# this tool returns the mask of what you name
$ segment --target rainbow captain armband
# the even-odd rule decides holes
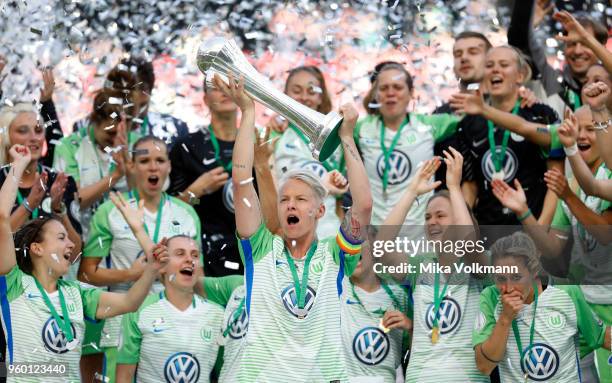
[[[363,242],[363,240],[351,240],[345,233],[341,226],[336,237],[336,241],[340,248],[345,254],[354,255],[361,253],[361,245]]]

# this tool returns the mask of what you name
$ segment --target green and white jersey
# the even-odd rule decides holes
[[[580,285],[585,297],[589,303],[604,304],[612,304],[612,256],[612,243],[605,245],[598,242],[573,215],[565,202],[559,200],[551,226],[556,229],[567,231],[572,230],[574,245],[572,250],[571,271],[572,277],[580,281]],[[576,194],[587,207],[598,214],[602,214],[612,207],[612,202],[593,196],[587,196],[571,178],[570,183],[575,185]],[[602,164],[596,171],[595,178],[599,180],[608,180],[612,178],[612,172]]]
[[[243,285],[236,288],[227,302],[223,319],[222,332],[222,343],[224,347],[223,364],[219,378],[220,383],[226,382],[229,383],[236,381],[236,373],[240,368],[242,361],[240,353],[245,344],[244,340],[247,334],[249,323],[246,307],[246,287]]]
[[[120,212],[111,201],[107,201],[98,208],[92,219],[89,239],[86,243],[83,253],[83,257],[94,257],[105,258],[99,263],[100,268],[127,270],[144,252]],[[164,194],[164,201],[159,230],[158,239],[165,237],[169,238],[175,235],[182,234],[190,236],[199,244],[201,239],[200,222],[193,208],[181,200]],[[106,319],[100,346],[105,347],[116,347],[121,326],[121,316]],[[145,209],[144,220],[149,233],[153,238],[156,227],[157,212],[152,213]],[[109,291],[118,292],[125,292],[131,287],[132,281],[108,286]],[[124,197],[132,207],[137,208],[137,201],[125,192]],[[159,292],[164,288],[157,281],[152,288],[152,292]]]
[[[447,114],[428,115],[410,114],[409,116],[409,122],[402,130],[396,145],[389,156],[388,183],[386,192],[383,191],[383,180],[385,165],[385,157],[381,144],[381,131],[385,129],[384,145],[387,150],[391,148],[396,132],[384,127],[381,118],[375,115],[371,115],[359,120],[355,132],[355,140],[360,150],[370,183],[374,203],[372,214],[371,225],[381,225],[390,211],[397,203],[406,190],[417,170],[417,165],[433,157],[434,144],[453,134],[456,130],[459,117]],[[421,203],[413,206],[407,216],[404,224],[421,226],[424,222],[425,204]],[[432,193],[420,197],[420,201],[426,201]]]
[[[23,272],[15,265],[9,273],[0,277],[0,302],[2,322],[7,347],[4,351],[8,363],[55,364],[65,364],[66,374],[60,378],[47,377],[7,378],[7,382],[81,382],[79,366],[81,355],[81,348],[85,331],[85,320],[95,320],[97,308],[101,293],[100,289],[85,289],[78,282],[58,280],[57,284],[64,297],[74,337],[79,341],[77,347],[71,350],[67,346],[67,340],[44,301],[33,277]],[[62,312],[59,300],[59,291],[47,294],[60,317]]]
[[[411,351],[406,374],[406,382],[414,383],[441,382],[490,382],[490,377],[480,373],[476,365],[474,351],[472,347],[472,337],[473,325],[478,316],[480,294],[483,290],[484,281],[465,274],[452,274],[446,292],[441,301],[438,313],[439,339],[437,343],[433,344],[430,336],[435,316],[434,307],[434,293],[435,273],[419,273],[411,275],[413,289],[413,334]],[[411,258],[410,262],[417,265],[415,270],[419,270],[418,263],[438,262],[431,254]],[[441,273],[439,289],[440,294],[446,281],[446,275]]]
[[[53,166],[57,171],[61,171],[74,178],[75,182],[82,188],[94,184],[111,173],[112,156],[102,150],[95,144],[93,136],[93,128],[89,127],[82,127],[78,131],[64,138],[56,145],[53,160]],[[99,204],[97,203],[86,209],[80,211],[80,214],[74,214],[75,217],[79,217],[83,232],[83,239],[87,241],[91,217]],[[115,190],[122,191],[128,191],[127,181],[124,176],[114,187]],[[130,142],[135,142],[137,138],[136,133],[130,131]]]
[[[122,338],[117,357],[117,364],[137,364],[136,382],[150,383],[167,382],[209,382],[210,374],[215,364],[219,349],[218,338],[223,318],[223,308],[198,296],[194,296],[192,305],[183,312],[167,300],[163,292],[148,296],[139,309],[135,312],[124,315],[122,325]]]
[[[302,138],[303,134],[291,125],[280,137],[276,144],[274,153],[275,159],[276,177],[280,180],[285,172],[296,169],[305,169],[310,170],[322,179],[323,179],[328,172],[334,169],[341,171],[341,149],[337,149],[325,163],[321,163],[314,158],[306,142],[307,138]],[[335,235],[340,224],[340,220],[336,213],[336,198],[329,194],[324,200],[326,211],[324,216],[318,220],[317,233],[318,237],[323,238]]]
[[[396,368],[401,365],[403,332],[401,329],[394,329],[386,333],[379,327],[384,313],[388,310],[397,310],[405,313],[407,309],[407,294],[401,287],[394,285],[387,286],[393,294],[393,299],[381,286],[377,291],[369,293],[353,285],[346,276],[343,281],[342,308],[342,336],[349,380],[385,383],[396,383]]]
[[[347,375],[342,344],[340,291],[342,278],[352,273],[359,259],[359,255],[345,255],[338,243],[341,239],[327,238],[319,241],[309,266],[309,274],[303,310],[298,309],[295,285],[287,259],[284,253],[285,247],[283,238],[274,235],[262,224],[250,238],[240,240],[240,251],[245,267],[246,303],[249,326],[245,344],[241,353],[242,360],[236,375],[236,382],[281,382],[289,380],[297,382],[347,381]],[[302,280],[305,258],[294,260],[300,281]]]
[[[506,351],[502,360],[498,365],[502,382],[524,382],[526,373],[530,381],[548,381],[558,383],[580,382],[579,358],[603,345],[605,334],[605,327],[589,307],[580,289],[576,286],[549,286],[538,297],[533,344],[529,352],[525,352],[521,359],[517,344],[511,329],[507,338]],[[499,290],[493,285],[484,290],[480,298],[480,311],[473,335],[473,345],[475,346],[484,342],[490,337],[503,309]],[[530,330],[533,315],[534,303],[532,302],[520,311],[516,319],[522,345],[526,350],[529,346]]]

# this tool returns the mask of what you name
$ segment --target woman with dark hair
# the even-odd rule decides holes
[[[574,285],[545,285],[545,279],[540,276],[541,268],[539,251],[532,239],[526,233],[517,232],[497,240],[490,248],[493,266],[514,268],[507,272],[494,274],[495,286],[487,287],[480,296],[480,309],[473,336],[476,364],[482,373],[489,374],[497,365],[502,382],[542,381],[569,382],[582,381],[583,372],[579,367],[579,358],[600,347],[610,350],[611,335],[609,326],[604,326],[588,305],[579,287]]]
[[[347,191],[345,179],[338,173],[344,171],[344,159],[341,150],[335,151],[330,158],[322,162],[316,161],[309,146],[310,141],[299,129],[280,116],[276,116],[267,125],[274,130],[283,132],[275,145],[274,157],[277,178],[281,178],[283,174],[290,170],[297,169],[306,169],[310,170],[323,180],[329,193],[325,199],[326,213],[319,222],[317,233],[323,237],[332,235],[336,232],[340,219],[337,213],[338,204],[336,197]],[[290,71],[285,84],[285,93],[289,96],[302,104],[323,114],[329,113],[332,108],[330,96],[322,73],[316,66],[300,66]]]
[[[434,144],[448,137],[455,132],[459,117],[450,114],[424,115],[406,112],[413,98],[414,88],[412,77],[400,63],[386,62],[378,66],[371,78],[372,86],[364,100],[364,105],[369,115],[360,120],[355,130],[355,140],[359,148],[371,182],[374,199],[374,208],[372,214],[372,224],[380,225],[398,202],[415,175],[418,165],[432,157]],[[417,235],[421,233],[425,204],[419,204],[410,211],[405,220],[405,225],[412,225]]]
[[[447,166],[446,181],[448,189],[434,194],[425,204],[425,240],[414,240],[421,246],[409,254],[398,251],[374,255],[385,265],[402,266],[401,271],[389,275],[399,281],[407,281],[412,289],[413,305],[413,335],[405,381],[409,383],[418,382],[489,382],[489,377],[480,373],[475,363],[471,340],[473,324],[478,314],[478,300],[484,284],[483,276],[467,267],[485,264],[484,248],[478,245],[478,225],[463,198],[460,187],[463,159],[459,152],[450,147],[443,160]],[[396,238],[400,227],[412,205],[419,195],[425,195],[435,188],[440,182],[429,183],[440,162],[435,158],[425,162],[398,203],[392,210],[377,234],[376,241],[394,241],[403,237]],[[447,245],[452,242],[453,247],[449,252]],[[406,265],[412,266],[412,271],[407,270]],[[460,272],[460,268],[466,267],[466,271]],[[431,264],[434,268],[424,268]],[[468,247],[469,240],[474,244]]]
[[[28,222],[16,234],[13,242],[10,220],[12,202],[18,193],[18,185],[31,160],[31,154],[27,146],[15,145],[9,150],[14,163],[0,191],[0,301],[3,326],[6,332],[7,360],[9,364],[30,363],[63,364],[66,370],[60,378],[55,379],[48,377],[34,378],[30,376],[29,381],[39,382],[82,381],[78,368],[86,318],[97,319],[108,318],[136,310],[145,298],[153,281],[157,278],[160,269],[167,260],[166,256],[157,257],[156,251],[147,254],[147,263],[140,277],[125,294],[119,294],[84,288],[77,282],[61,279],[68,271],[74,255],[74,245],[70,239],[61,219],[55,216],[48,216]],[[8,381],[19,380],[9,376]]]

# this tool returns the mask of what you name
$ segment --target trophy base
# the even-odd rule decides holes
[[[320,150],[315,150],[314,157],[318,159],[319,162],[323,162],[333,154],[336,149],[340,144],[340,139],[338,133],[340,127],[343,119],[337,112],[331,112],[325,116],[325,124],[323,130],[319,136],[325,139],[322,143],[318,140],[316,147],[320,147]]]

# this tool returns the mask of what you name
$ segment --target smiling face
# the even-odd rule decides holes
[[[42,226],[42,241],[30,243],[30,254],[34,268],[46,273],[50,269],[52,274],[58,277],[66,274],[69,270],[73,256],[74,243],[68,238],[68,234],[63,224],[53,218]]]
[[[531,273],[527,267],[523,258],[518,256],[507,256],[496,258],[494,262],[494,266],[517,266],[517,273],[505,273],[495,274],[494,278],[497,288],[503,293],[509,293],[513,291],[519,291],[524,301],[530,295],[536,276]]]
[[[286,86],[286,94],[290,97],[304,105],[314,110],[318,110],[322,103],[322,85],[314,75],[301,69],[289,77]]]
[[[170,172],[171,168],[170,162],[168,158],[167,149],[164,144],[154,140],[148,140],[139,144],[133,148],[135,152],[132,165],[136,178],[136,186],[138,190],[151,197],[161,194],[163,186]]]
[[[321,200],[307,183],[297,179],[289,179],[284,183],[279,191],[279,195],[278,212],[282,231],[286,239],[297,239],[305,237],[316,230],[317,220],[323,216],[325,212],[325,207]]]
[[[408,86],[405,73],[397,69],[384,69],[379,73],[377,79],[377,95],[376,99],[380,105],[380,113],[384,118],[395,119],[406,114],[408,106],[412,98],[412,91]]]
[[[575,78],[583,78],[589,68],[598,61],[597,57],[591,49],[578,42],[570,42],[565,45],[564,54],[568,65]],[[592,35],[594,34],[593,29],[589,26],[585,27],[586,31]]]
[[[429,202],[426,209],[425,220],[427,240],[428,239],[436,241],[442,240],[444,234],[447,228],[452,224],[453,220],[451,205],[448,198],[441,196],[434,196]]]
[[[486,52],[486,44],[482,39],[474,37],[470,37],[468,38],[463,38],[456,41],[453,48],[454,64],[453,70],[457,78],[461,80],[464,84],[475,83],[480,83],[484,77],[484,73]]]
[[[518,89],[522,84],[524,80],[524,74],[520,71],[517,57],[517,53],[510,48],[504,47],[490,49],[487,54],[485,64],[485,83],[491,96],[496,97],[504,97],[518,93]]]
[[[14,118],[9,127],[9,140],[11,145],[17,144],[27,146],[31,153],[32,159],[33,161],[37,160],[42,156],[42,152],[45,140],[45,132],[43,128],[40,124],[35,113],[27,112],[21,112]]]
[[[167,265],[163,268],[164,278],[164,283],[166,286],[170,285],[178,288],[182,290],[191,291],[197,282],[197,271],[200,266],[199,258],[200,254],[199,248],[196,242],[191,238],[179,236],[172,238],[168,241],[168,249],[169,259]]]
[[[586,107],[582,107],[575,112],[575,115],[578,121],[578,132],[577,145],[581,156],[589,166],[593,165],[600,157],[600,154],[597,143],[596,131],[593,124],[592,115],[590,109]]]

